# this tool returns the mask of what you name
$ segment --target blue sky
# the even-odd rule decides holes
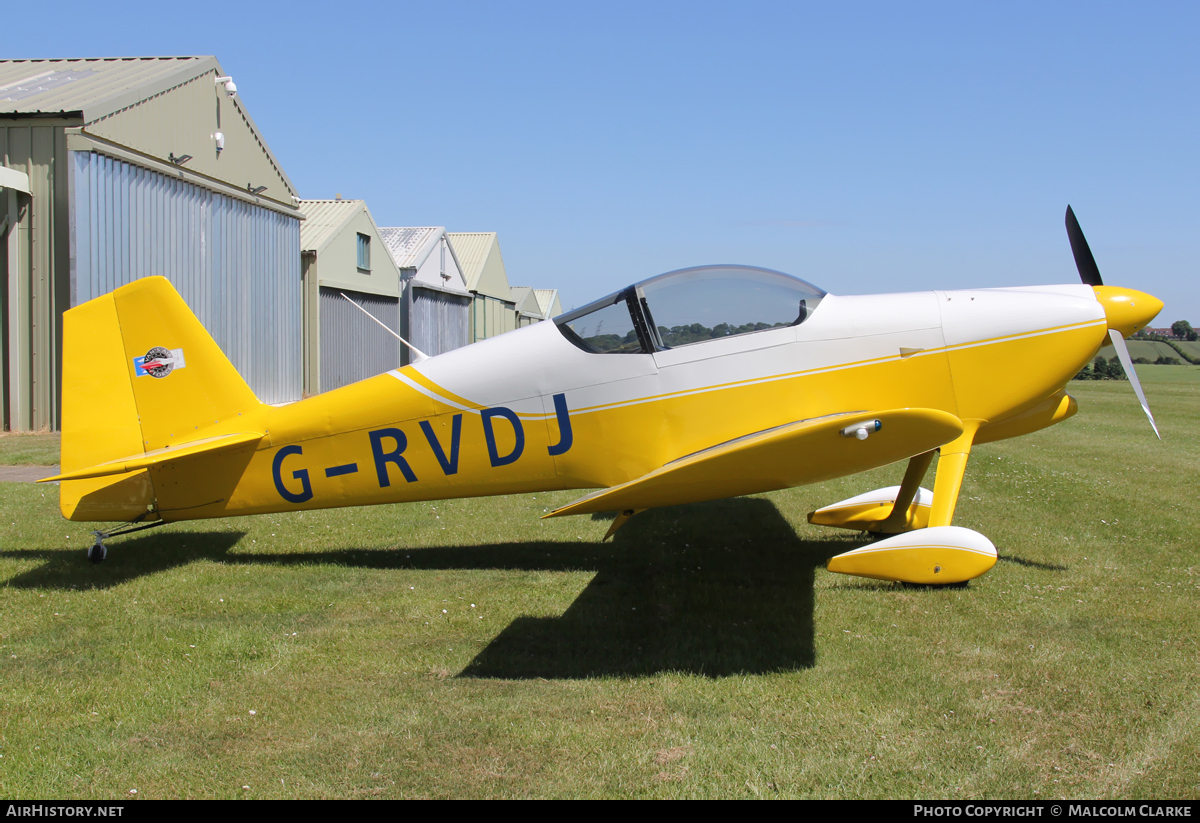
[[[453,231],[498,231],[512,283],[560,289],[565,309],[661,271],[709,263],[744,263],[786,270],[838,294],[1078,281],[1062,222],[1066,204],[1073,204],[1107,283],[1149,290],[1167,303],[1156,325],[1183,318],[1200,327],[1198,170],[1200,5],[1181,3],[712,3],[696,2],[332,4],[59,4],[49,21],[34,3],[7,10],[0,51],[5,57],[215,54],[238,84],[239,94],[303,197],[364,197],[380,225],[445,225]]]

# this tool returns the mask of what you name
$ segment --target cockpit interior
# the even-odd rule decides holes
[[[735,335],[742,335],[799,325],[814,313],[826,292],[799,278],[768,269],[745,266],[722,265],[688,268],[655,276],[555,318],[555,323],[568,340],[585,352],[606,354],[651,353]]]

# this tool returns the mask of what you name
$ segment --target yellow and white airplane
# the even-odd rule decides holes
[[[89,558],[104,559],[103,538],[164,522],[287,511],[563,489],[598,489],[546,516],[617,511],[610,534],[640,510],[782,489],[909,460],[902,483],[820,509],[808,516],[811,523],[860,530],[884,538],[831,559],[830,571],[923,584],[948,584],[975,578],[996,564],[996,549],[984,535],[951,525],[971,446],[1017,436],[1058,423],[1077,411],[1064,386],[1110,337],[1149,416],[1123,340],[1158,314],[1162,302],[1142,292],[1105,286],[1069,207],[1068,232],[1084,284],[838,297],[780,272],[741,266],[694,267],[653,277],[558,317],[282,407],[262,405],[165,278],[145,278],[70,310],[65,315],[62,466],[60,508],[70,520],[123,522],[124,529],[98,535]],[[932,492],[919,487],[937,451],[941,451]]]

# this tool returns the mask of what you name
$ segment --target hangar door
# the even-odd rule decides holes
[[[400,367],[400,344],[396,337],[386,331],[349,301],[355,303],[394,332],[399,333],[400,312],[398,298],[332,288],[320,287],[320,390],[324,392]]]
[[[409,291],[411,298],[409,330],[412,336],[411,341],[418,349],[431,357],[466,345],[469,341],[469,314],[471,297],[428,287],[419,281],[412,280]]]
[[[261,401],[268,403],[292,402],[302,397],[302,346],[299,219],[289,215],[93,152],[70,152],[72,218],[71,223],[72,305],[77,305],[144,276],[162,275],[172,283]]]

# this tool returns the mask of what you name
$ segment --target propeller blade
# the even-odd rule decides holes
[[[1119,330],[1109,328],[1109,338],[1131,383],[1137,397],[1156,435],[1161,440],[1161,435],[1158,430],[1137,376],[1124,339]]]
[[[1070,205],[1068,205],[1066,213],[1066,226],[1069,239],[1076,265],[1083,283],[1092,286],[1102,286],[1103,282],[1093,255]]]

